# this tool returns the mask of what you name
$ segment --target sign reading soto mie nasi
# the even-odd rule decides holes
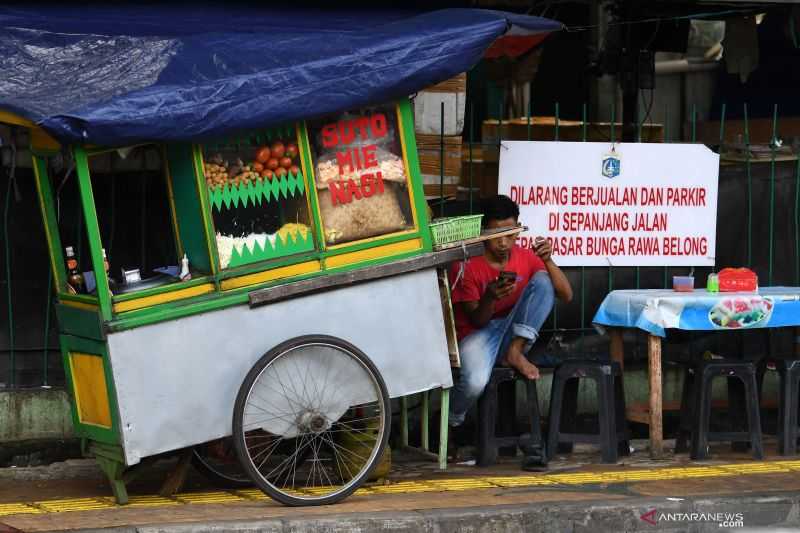
[[[531,229],[517,237],[517,244],[532,249],[535,237],[543,236],[552,243],[554,259],[562,266],[714,266],[719,157],[703,145],[630,143],[616,145],[612,151],[611,143],[503,141],[499,169],[499,192],[508,196],[520,207],[520,221]]]

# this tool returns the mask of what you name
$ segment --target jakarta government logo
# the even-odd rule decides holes
[[[602,161],[602,175],[607,178],[611,179],[619,176],[621,171],[621,164],[620,157],[612,149],[612,152],[605,155]]]

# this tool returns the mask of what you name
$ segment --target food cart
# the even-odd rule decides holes
[[[125,501],[123,470],[148,457],[231,436],[243,469],[266,493],[287,504],[331,503],[354,491],[380,459],[388,437],[391,415],[390,398],[453,385],[436,266],[464,253],[459,250],[433,254],[427,209],[416,159],[408,99],[202,144],[178,143],[160,146],[177,255],[185,265],[157,272],[109,271],[97,213],[93,159],[108,152],[108,148],[74,147],[75,172],[88,240],[81,257],[66,259],[57,209],[58,197],[45,155],[33,156],[57,291],[61,346],[73,403],[75,430],[109,475],[119,501]],[[86,282],[76,284],[70,272],[77,270]]]
[[[541,36],[560,27],[555,21],[476,10],[452,10],[447,16],[368,13],[313,20],[305,13],[196,9],[190,25],[176,27],[169,18],[187,14],[166,6],[147,13],[113,5],[77,15],[66,8],[0,10],[12,70],[0,108],[0,121],[30,128],[34,171],[53,273],[62,355],[72,402],[74,429],[108,476],[118,502],[125,503],[129,468],[167,452],[197,447],[200,464],[232,482],[211,460],[220,439],[230,438],[242,471],[270,496],[289,505],[334,503],[352,493],[371,473],[386,447],[391,419],[390,399],[452,385],[449,352],[436,267],[477,252],[473,245],[434,251],[417,156],[411,105],[405,96],[379,105],[379,94],[403,95],[467,69],[495,39],[509,30]],[[129,204],[164,224],[141,219],[142,252],[137,256],[116,256],[110,242],[126,221],[113,220],[113,202]],[[132,159],[142,161],[138,171],[165,191],[160,204],[143,192],[140,198],[114,191],[113,170],[128,167]],[[70,211],[63,200],[72,188],[77,209]],[[156,255],[164,261],[158,268],[142,259]],[[229,30],[243,28],[270,28],[269,32]],[[262,52],[274,49],[285,50],[277,57]],[[59,80],[36,72],[59,72]]]

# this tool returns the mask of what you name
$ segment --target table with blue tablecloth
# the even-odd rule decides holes
[[[648,333],[649,381],[650,385],[649,416],[651,456],[660,457],[663,451],[661,358],[661,338],[665,336],[665,329],[720,331],[740,331],[748,329],[800,326],[800,287],[763,287],[756,293],[710,293],[704,290],[686,292],[658,289],[617,290],[607,294],[592,321],[599,330],[608,332],[611,339],[611,357],[622,365],[623,357],[622,328],[638,328]]]

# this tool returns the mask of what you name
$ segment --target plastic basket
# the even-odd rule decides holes
[[[481,221],[483,214],[445,218],[433,220],[430,224],[430,228],[434,245],[441,245],[458,241],[470,239],[478,237],[481,231]]]

